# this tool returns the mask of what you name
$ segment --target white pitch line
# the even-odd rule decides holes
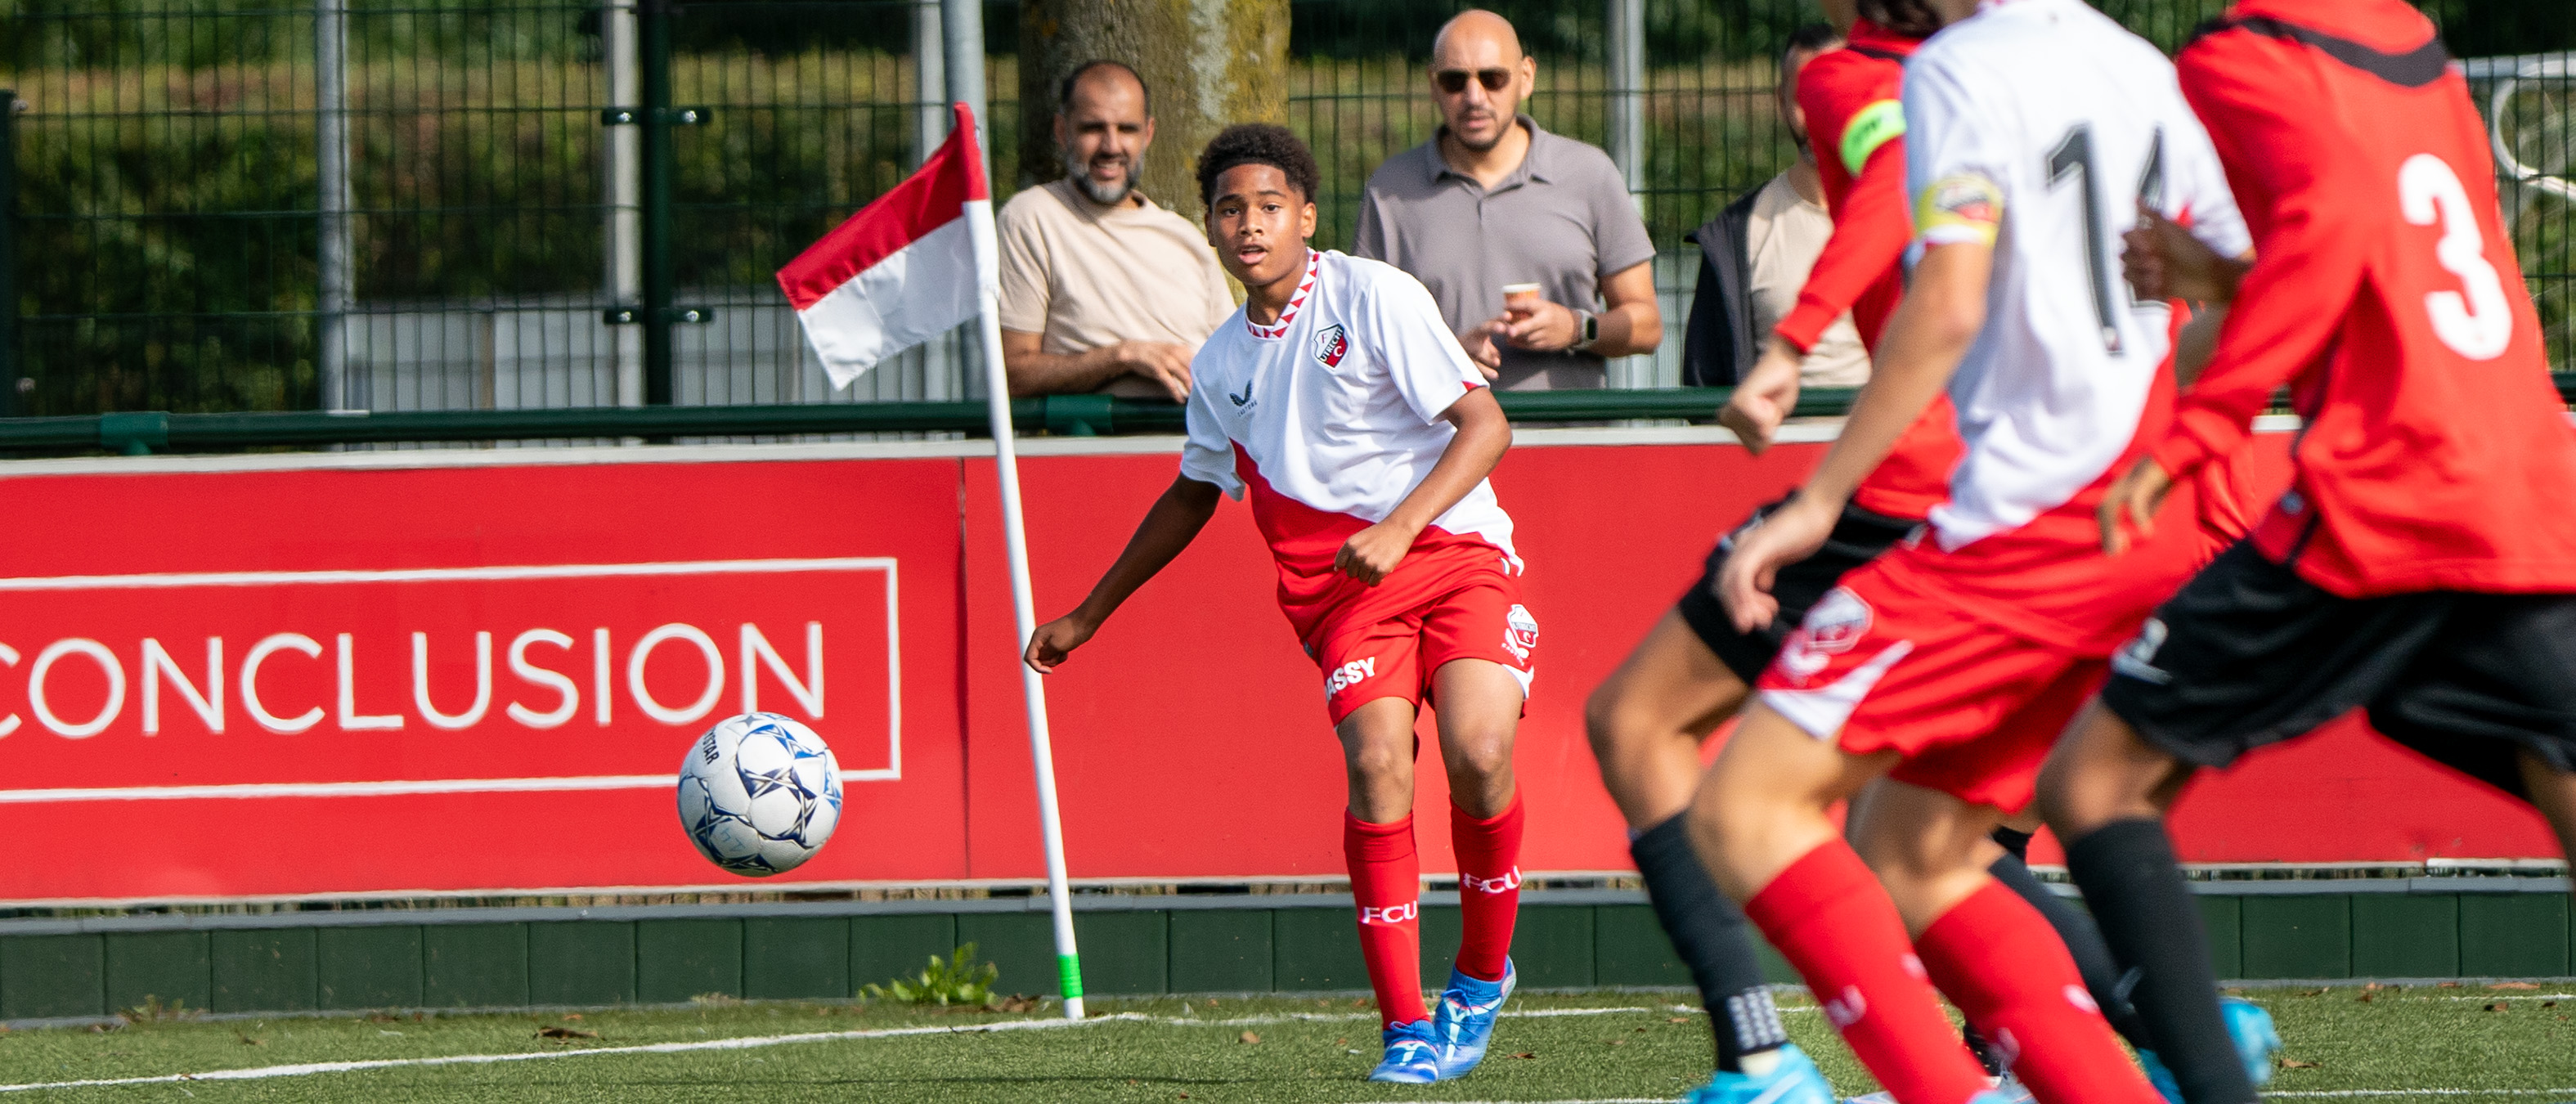
[[[912,1027],[728,1038],[715,1040],[493,1054],[310,1063],[151,1076],[0,1085],[0,1093],[195,1081],[252,1080],[396,1068],[502,1063],[602,1055],[675,1053],[758,1048],[790,1044],[933,1035],[1057,1029],[1123,1022],[1149,1023],[1173,1026],[1224,1027],[1375,1018],[1375,1013],[1328,1014],[1296,1013],[1231,1018],[1218,1020],[1122,1013],[1071,1021],[1058,1019],[1002,1022],[958,1027]],[[1657,1012],[1651,1007],[1506,1011],[1503,1017],[1527,1018]]]
[[[2576,1097],[2576,1088],[2536,1089],[2459,1089],[2424,1088],[2418,1089],[2271,1091],[2260,1093],[2265,1098],[2356,1098],[2422,1096],[2479,1096],[2534,1095]]]
[[[297,1064],[151,1076],[0,1085],[0,1093],[72,1088],[200,1081],[252,1080],[407,1067],[500,1063],[615,1054],[659,1054],[758,1048],[799,1043],[943,1034],[989,1033],[1018,1030],[1046,1030],[1128,1019],[1150,1019],[1132,1014],[1105,1016],[1078,1021],[1055,1019],[1005,1022],[957,1027],[914,1027],[731,1038],[701,1041],[493,1054]]]

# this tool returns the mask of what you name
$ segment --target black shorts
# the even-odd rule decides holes
[[[2196,575],[2115,658],[2101,701],[2153,745],[2187,762],[2223,767],[2247,751],[2301,735],[2355,708],[2365,708],[2374,728],[2404,746],[2509,793],[2526,797],[2515,753],[2527,748],[2560,771],[2576,770],[2576,596],[2424,592],[2360,599],[2341,598],[2309,583],[2240,541]]]
[[[1788,635],[1803,621],[1810,607],[1834,587],[1845,573],[1874,559],[1921,525],[1920,521],[1890,517],[1847,504],[1825,545],[1811,556],[1779,570],[1772,590],[1780,609],[1770,625],[1749,633],[1737,632],[1716,591],[1719,573],[1736,540],[1795,497],[1794,493],[1758,508],[1742,525],[1720,541],[1707,557],[1703,576],[1680,599],[1675,609],[1712,652],[1749,687],[1770,664]]]

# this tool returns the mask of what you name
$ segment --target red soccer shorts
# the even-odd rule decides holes
[[[2106,678],[2107,658],[2081,655],[2018,635],[1967,612],[1958,600],[1904,585],[1914,573],[1898,562],[1914,550],[1901,548],[1848,575],[1814,607],[1758,683],[1763,704],[1809,733],[1857,756],[1895,750],[1905,758],[1889,777],[2016,813],[2032,799],[2039,766],[2069,721]]]
[[[1436,555],[1433,563],[1403,565],[1397,572],[1322,617],[1307,648],[1321,669],[1330,720],[1336,725],[1361,704],[1384,697],[1401,697],[1418,708],[1430,694],[1432,675],[1444,664],[1456,659],[1478,659],[1499,663],[1515,673],[1525,700],[1533,678],[1538,625],[1521,600],[1518,577],[1508,572],[1506,560],[1488,550],[1464,555]]]

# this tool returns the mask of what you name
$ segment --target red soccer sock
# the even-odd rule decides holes
[[[1421,991],[1419,936],[1420,863],[1414,844],[1412,815],[1390,824],[1366,823],[1345,811],[1344,847],[1358,914],[1358,932],[1366,968],[1386,1027],[1428,1018]]]
[[[1453,803],[1450,808],[1453,848],[1459,869],[1462,936],[1456,960],[1457,968],[1468,976],[1490,982],[1500,981],[1506,969],[1516,918],[1521,880],[1517,865],[1525,821],[1522,804],[1516,793],[1504,812],[1485,820],[1472,817]]]
[[[1835,839],[1821,844],[1787,868],[1744,905],[1746,913],[1801,974],[1848,1045],[1901,1104],[1961,1104],[1989,1087],[1981,1070],[1953,1030],[1914,952],[1898,914],[1868,869],[1844,841]]]
[[[2040,1101],[2056,1104],[2078,1101],[2118,1104],[2157,1104],[2161,1099],[2127,1056],[2091,998],[2070,955],[2043,915],[2004,885],[1991,882],[1934,920],[1918,943],[1929,976],[2004,1057],[2005,1066],[2021,1078]]]

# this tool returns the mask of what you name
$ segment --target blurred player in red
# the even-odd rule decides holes
[[[1943,499],[1962,450],[1947,396],[1937,398],[1854,493],[1822,550],[1783,569],[1771,588],[1782,609],[1768,626],[1739,631],[1721,605],[1714,586],[1734,539],[1719,541],[1703,574],[1591,698],[1586,723],[1607,784],[1631,824],[1633,854],[1664,928],[1691,969],[1712,1018],[1718,1072],[1691,1102],[1775,1099],[1778,1084],[1799,1085],[1808,1098],[1829,1099],[1825,1083],[1782,1031],[1742,911],[1720,893],[1691,845],[1685,815],[1700,775],[1700,744],[1738,710],[1792,628],[1844,574],[1897,544]],[[1902,293],[1901,258],[1913,233],[1906,208],[1904,118],[1899,98],[1905,60],[1937,24],[1927,9],[1879,0],[1827,0],[1826,13],[1847,36],[1845,46],[1815,56],[1795,71],[1797,112],[1783,112],[1815,164],[1835,227],[1793,309],[1778,325],[1761,358],[1720,415],[1752,452],[1762,452],[1797,401],[1804,355],[1846,311],[1873,350]],[[2048,914],[2082,967],[2087,984],[2120,1030],[2142,1049],[2151,1048],[2116,992],[2118,973],[2088,918],[2041,886],[2022,863],[2035,813],[1994,833],[2007,850],[1991,871]],[[1979,1057],[1998,1070],[2000,1054],[1980,1040]],[[1790,499],[1757,510],[1746,530]]]
[[[1025,660],[1042,673],[1064,662],[1124,600],[1179,554],[1212,516],[1219,493],[1248,498],[1277,563],[1279,603],[1319,671],[1320,688],[1345,754],[1350,794],[1344,836],[1364,957],[1382,1014],[1386,1055],[1371,1080],[1424,1083],[1463,1075],[1480,1061],[1514,977],[1508,954],[1517,907],[1522,821],[1510,751],[1534,668],[1539,626],[1522,602],[1511,523],[1485,479],[1510,445],[1510,425],[1428,293],[1413,277],[1379,262],[1311,249],[1319,174],[1309,150],[1283,127],[1231,126],[1213,139],[1198,162],[1209,235],[1224,266],[1247,288],[1248,302],[1194,358],[1181,473],[1141,522],[1128,546],[1076,611],[1036,629]],[[1418,954],[1419,864],[1413,840],[1415,721],[1422,703],[1433,700],[1451,793],[1450,832],[1460,869],[1462,938],[1456,966],[1434,1016],[1422,1004]]]
[[[2400,0],[2245,0],[2179,55],[2180,86],[2209,130],[2252,230],[2256,257],[2242,275],[2159,223],[2131,236],[2132,267],[2183,295],[2235,302],[2209,367],[2100,507],[2099,527],[2110,549],[2149,532],[2165,488],[2235,447],[2278,387],[2288,383],[2306,425],[2295,446],[2295,481],[2241,542],[2201,572],[2119,653],[2110,682],[2050,759],[2041,787],[2050,823],[2068,844],[2068,865],[2120,959],[2141,973],[2134,999],[2190,1104],[2249,1104],[2257,1090],[2223,1030],[2203,931],[2160,817],[2191,775],[2363,707],[2379,732],[2447,766],[2534,803],[2576,852],[2576,514],[2576,435],[2550,382],[2540,331],[2496,200],[2486,132],[2430,21]]]
[[[1758,683],[1759,697],[1702,785],[1692,812],[1694,835],[1725,889],[1800,971],[1852,1049],[1902,1104],[1960,1104],[1989,1091],[1982,1071],[1954,1036],[1932,990],[1946,992],[2040,1101],[2151,1104],[2158,1098],[2119,1045],[2041,913],[1987,873],[1998,852],[1987,833],[2028,803],[2039,762],[2070,716],[2100,682],[2111,651],[2193,567],[2201,548],[2184,526],[2113,561],[2099,555],[2093,514],[2100,497],[2170,410],[2169,311],[2131,298],[2110,252],[2142,201],[2191,218],[2196,231],[2230,256],[2246,247],[2217,162],[2161,54],[2078,0],[1930,0],[1940,30],[1906,63],[1903,102],[1917,260],[1909,289],[1878,345],[1876,370],[1830,453],[1800,494],[1736,540],[1718,584],[1739,631],[1773,620],[1785,570],[1824,545],[1852,492],[1944,389],[1954,403],[1965,452],[1922,532],[1848,575],[1815,603]],[[1827,812],[1875,782],[1843,842]]]

